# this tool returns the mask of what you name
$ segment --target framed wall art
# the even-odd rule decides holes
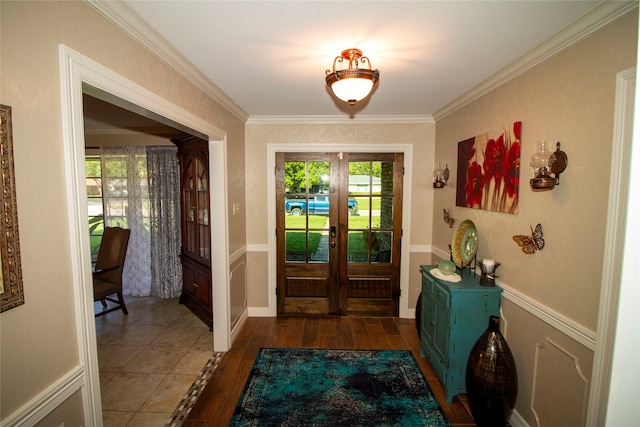
[[[458,155],[456,193],[456,206],[494,211],[514,214],[518,213],[519,192],[521,133],[521,122],[516,122],[511,125],[458,142]]]
[[[11,118],[11,107],[0,105],[0,123],[1,171],[2,192],[0,190],[0,222],[1,244],[0,253],[1,259],[0,280],[0,313],[23,304],[24,299],[20,255],[15,185],[13,155],[12,123]]]

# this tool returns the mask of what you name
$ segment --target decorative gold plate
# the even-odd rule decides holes
[[[459,267],[464,267],[470,264],[476,255],[478,244],[475,225],[471,220],[464,220],[457,228],[454,234],[451,247],[453,262]]]

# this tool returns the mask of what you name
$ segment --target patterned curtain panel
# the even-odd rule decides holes
[[[106,226],[116,226],[130,229],[131,232],[123,274],[123,291],[124,295],[145,296],[150,295],[151,280],[150,257],[150,216],[146,158],[145,147],[119,147],[117,148],[103,148],[100,153],[102,164],[104,213]]]
[[[173,298],[179,296],[182,288],[182,271],[179,256],[181,248],[180,217],[180,195],[179,168],[177,158],[177,147],[169,146],[165,147],[147,147],[147,165],[149,188],[151,227],[151,275],[152,279],[151,294],[162,298]]]

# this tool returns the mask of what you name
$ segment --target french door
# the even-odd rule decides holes
[[[403,153],[276,153],[277,283],[278,315],[345,315],[398,316],[399,303],[399,279],[401,238]]]

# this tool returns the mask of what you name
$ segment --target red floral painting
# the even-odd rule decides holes
[[[514,214],[518,212],[519,181],[520,173],[521,122],[516,122],[511,126],[507,126],[499,130],[482,134],[458,143],[457,185],[456,192],[456,206],[503,212]]]

